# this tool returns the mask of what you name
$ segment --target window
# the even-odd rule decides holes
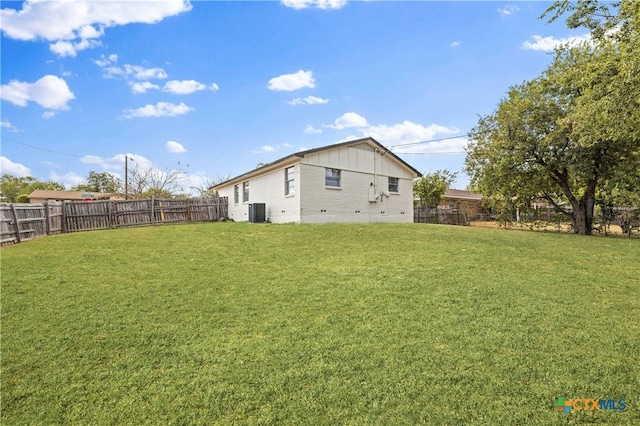
[[[285,195],[290,195],[294,194],[295,190],[294,166],[290,167],[285,169]]]
[[[243,202],[248,202],[249,200],[249,183],[248,181],[243,183]]]
[[[326,186],[335,187],[340,187],[341,170],[339,169],[326,168],[325,171],[325,184]]]
[[[234,204],[238,204],[239,202],[239,185],[235,184],[237,185],[234,185]]]
[[[395,177],[389,177],[388,180],[388,190],[389,192],[398,193],[399,191],[399,178]]]

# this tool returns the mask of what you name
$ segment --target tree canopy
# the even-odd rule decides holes
[[[436,205],[441,202],[444,195],[456,177],[456,173],[452,173],[446,170],[436,170],[435,172],[423,174],[420,178],[414,180],[413,185],[413,191],[415,196],[419,199],[421,204],[428,206]]]
[[[85,182],[75,186],[72,190],[79,191],[99,192],[106,193],[119,193],[123,192],[123,186],[119,177],[107,172],[99,173],[94,171],[90,171]]]
[[[172,169],[161,170],[151,167],[137,167],[129,171],[128,184],[128,195],[133,198],[173,198],[183,191],[182,185],[185,180],[185,174],[182,170]]]
[[[640,191],[640,181],[629,176],[638,176],[640,165],[640,2],[625,2],[620,4],[619,14],[612,14],[611,9],[589,0],[576,3],[560,2],[556,3],[556,17],[568,11],[574,11],[569,20],[574,25],[585,24],[593,31],[593,40],[574,47],[566,46],[558,49],[552,63],[540,77],[511,88],[494,113],[480,118],[478,124],[470,133],[471,142],[467,150],[466,167],[476,189],[486,195],[509,202],[527,203],[536,198],[543,198],[572,218],[576,233],[588,234],[592,232],[596,194],[603,191]]]
[[[7,174],[3,174],[0,179],[0,191],[4,199],[8,202],[27,203],[29,202],[28,195],[35,190],[63,190],[65,189],[64,185],[56,182],[50,181],[43,182],[38,180],[34,177],[30,176],[22,177],[17,177]]]

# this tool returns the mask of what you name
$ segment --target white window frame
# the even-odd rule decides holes
[[[399,189],[400,179],[397,177],[390,177],[392,176],[388,177],[388,191],[391,193],[399,193]],[[393,184],[392,180],[394,180]],[[391,188],[395,188],[395,190],[393,189]]]
[[[325,186],[331,188],[341,188],[341,169],[331,168],[325,168]]]
[[[239,184],[235,184],[237,185],[234,185],[234,204],[239,204]]]
[[[284,171],[285,196],[291,196],[295,194],[295,166],[290,166],[292,167],[285,168]]]
[[[243,185],[243,195],[242,197],[243,203],[248,203],[249,201],[249,191],[250,187],[249,185],[249,181],[245,181],[242,185]]]

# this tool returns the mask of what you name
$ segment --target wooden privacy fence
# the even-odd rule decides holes
[[[3,245],[25,241],[41,236],[63,233],[125,227],[151,226],[156,224],[216,221],[228,218],[228,197],[216,198],[112,200],[84,201],[48,201],[41,204],[0,204],[0,243]]]

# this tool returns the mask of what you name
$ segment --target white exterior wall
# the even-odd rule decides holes
[[[337,147],[333,149],[325,149],[305,154],[302,158],[291,159],[286,163],[277,168],[235,183],[239,186],[239,203],[234,203],[234,184],[218,189],[219,194],[229,198],[229,218],[238,221],[249,221],[248,209],[250,203],[265,203],[267,220],[274,223],[381,222],[409,223],[413,221],[413,173],[389,154],[386,155],[364,142],[357,145]],[[325,168],[341,169],[341,183],[340,188],[325,186]],[[285,196],[285,169],[294,165],[294,194]],[[399,191],[395,193],[389,192],[388,181],[389,176],[399,178]],[[242,203],[242,183],[249,180],[249,201]],[[374,196],[374,200],[370,201],[371,192]]]
[[[413,222],[413,177],[408,170],[390,157],[374,151],[370,145],[364,143],[359,147],[345,147],[308,154],[300,162],[300,223],[349,222]],[[337,188],[325,186],[325,171],[327,167],[341,169],[341,187]],[[399,193],[388,193],[388,180],[389,176],[399,178]],[[376,201],[369,202],[369,190],[378,196]],[[380,195],[381,191],[390,195]]]
[[[242,202],[243,190],[243,181],[239,182],[239,202],[234,204],[234,184],[218,190],[220,196],[227,196],[229,201],[229,218],[235,221],[249,221],[248,209],[250,203],[265,203],[267,221],[276,223],[299,222],[300,201],[299,190],[299,165],[295,164],[294,169],[294,194],[285,196],[285,169],[293,165],[289,165],[249,179],[249,202]]]

